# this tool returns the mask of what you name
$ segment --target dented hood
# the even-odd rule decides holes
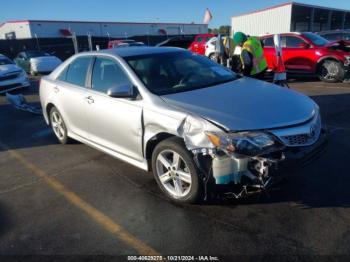
[[[266,129],[277,128],[302,123],[310,119],[314,114],[316,109],[316,105],[311,99],[306,96],[291,90],[274,85],[269,83],[248,78],[242,78],[232,82],[211,87],[199,89],[191,91],[167,95],[162,96],[163,100],[167,103],[190,114],[198,115],[218,125],[227,130],[236,131]]]

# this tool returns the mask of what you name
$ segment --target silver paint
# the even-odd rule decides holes
[[[286,130],[288,125],[298,125],[313,118],[317,109],[316,104],[309,98],[296,92],[281,88],[271,84],[247,78],[242,78],[226,84],[160,97],[149,92],[142,82],[129,67],[123,58],[127,56],[167,52],[188,52],[175,48],[143,48],[127,48],[96,52],[82,53],[74,56],[62,64],[50,75],[42,78],[40,89],[40,98],[46,122],[49,124],[47,108],[50,104],[55,106],[60,112],[66,123],[69,136],[91,146],[143,169],[149,170],[149,163],[146,158],[146,149],[149,142],[154,140],[159,134],[164,134],[182,137],[188,149],[207,148],[212,147],[205,134],[206,130],[218,132],[243,130],[280,129]],[[123,69],[140,93],[141,99],[135,100],[120,98],[112,98],[104,94],[85,88],[79,87],[56,80],[61,71],[76,58],[83,56],[104,56],[115,60]]]

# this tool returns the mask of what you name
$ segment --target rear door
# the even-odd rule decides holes
[[[93,142],[105,148],[139,161],[143,160],[142,153],[142,123],[141,119],[142,115],[142,100],[131,100],[127,98],[113,98],[107,95],[108,88],[126,85],[133,85],[131,81],[119,62],[112,58],[100,56],[95,59],[91,77],[91,88],[88,95],[89,101],[87,104],[87,113],[89,124],[89,136]]]
[[[288,71],[295,71],[305,73],[309,73],[313,71],[314,65],[314,58],[315,52],[314,48],[310,45],[302,38],[298,36],[294,35],[286,35],[282,37],[282,46],[283,58],[285,66]]]
[[[57,102],[56,106],[63,116],[64,120],[66,121],[70,132],[83,138],[88,139],[88,128],[89,128],[86,115],[87,104],[86,100],[87,94],[87,75],[92,62],[92,56],[85,56],[83,57],[78,57],[65,68],[58,77],[57,85],[53,87]]]

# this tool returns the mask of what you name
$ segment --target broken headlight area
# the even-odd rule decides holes
[[[220,133],[208,132],[206,134],[215,148],[208,151],[200,150],[195,151],[195,155],[208,153],[211,157],[210,161],[211,165],[204,168],[206,171],[207,182],[206,186],[210,185],[209,180],[216,189],[220,188],[227,192],[221,192],[229,195],[234,198],[239,198],[262,192],[272,185],[273,181],[270,171],[277,168],[279,162],[284,160],[283,150],[285,147],[273,136],[269,134],[261,132]],[[206,189],[206,192],[210,190]]]
[[[229,155],[234,154],[240,156],[254,157],[265,154],[271,151],[275,151],[281,149],[281,144],[272,136],[268,134],[261,132],[250,132],[228,133],[222,133],[206,132],[208,138],[215,147]]]

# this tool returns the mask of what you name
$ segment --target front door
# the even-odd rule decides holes
[[[309,73],[313,71],[313,65],[314,65],[313,61],[310,57],[314,56],[314,49],[301,38],[297,36],[288,35],[282,37],[282,46],[283,58],[285,62],[285,66],[288,71],[297,71],[303,73]]]
[[[88,94],[87,99],[88,108],[87,113],[89,124],[89,137],[95,143],[108,149],[139,161],[143,160],[142,153],[142,100],[131,100],[127,98],[113,98],[107,95],[108,88],[124,85],[133,85],[128,77],[117,61],[111,58],[101,57],[97,57],[92,71],[91,82],[91,89]]]

